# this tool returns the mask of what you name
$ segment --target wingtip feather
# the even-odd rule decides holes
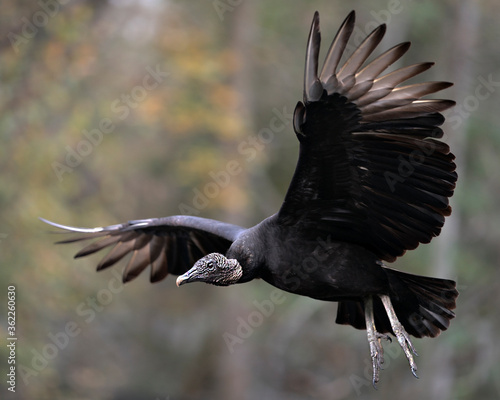
[[[91,228],[89,228],[75,227],[56,223],[48,220],[41,217],[39,217],[40,220],[45,223],[52,226],[69,231],[73,232],[86,233],[96,233],[101,232],[105,229],[101,227]]]
[[[354,29],[355,23],[355,12],[353,9],[345,19],[336,34],[331,44],[324,62],[320,75],[320,80],[324,85],[329,84],[331,78],[335,76],[338,65]]]
[[[321,96],[322,90],[322,86],[318,78],[318,60],[320,44],[321,40],[320,27],[319,13],[316,11],[313,18],[307,44],[304,81],[304,101],[315,101]]]

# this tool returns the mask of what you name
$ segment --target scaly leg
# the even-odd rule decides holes
[[[389,296],[385,295],[379,295],[385,308],[387,314],[393,331],[398,340],[399,343],[403,350],[410,365],[412,374],[418,379],[417,373],[416,375],[417,366],[414,360],[412,353],[418,356],[411,342],[408,334],[398,319],[395,312],[391,302]]]
[[[374,317],[373,304],[373,300],[372,296],[368,296],[364,299],[366,327],[373,368],[373,378],[372,382],[375,389],[379,379],[380,368],[384,361],[383,348],[381,343],[381,339],[392,341],[388,335],[382,334],[376,331]]]

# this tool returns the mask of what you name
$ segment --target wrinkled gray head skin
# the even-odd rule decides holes
[[[189,271],[177,278],[177,286],[187,283],[194,282],[203,282],[213,284],[219,286],[225,286],[236,283],[241,277],[243,273],[242,268],[236,259],[229,259],[219,253],[211,253],[197,261]]]

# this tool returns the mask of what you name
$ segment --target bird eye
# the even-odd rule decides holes
[[[211,270],[215,269],[215,262],[211,260],[206,263],[208,264],[206,264],[208,269]]]

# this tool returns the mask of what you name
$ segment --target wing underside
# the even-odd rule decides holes
[[[170,217],[131,221],[123,224],[89,229],[66,226],[43,220],[51,225],[65,230],[64,234],[69,233],[77,233],[74,237],[58,241],[59,244],[94,240],[76,254],[75,258],[87,256],[109,247],[109,252],[102,258],[97,267],[97,271],[110,267],[128,256],[128,261],[123,271],[123,281],[127,282],[135,278],[150,265],[150,282],[156,282],[162,280],[169,274],[178,275],[185,273],[199,259],[212,252],[224,253],[228,250],[232,243],[244,229],[238,226],[204,218],[185,216],[174,216]]]
[[[448,200],[453,193],[457,176],[455,170],[454,158],[447,145],[439,140],[444,135],[440,126],[445,121],[440,112],[454,105],[454,101],[422,98],[451,86],[449,82],[426,82],[407,85],[405,81],[430,68],[432,63],[419,63],[384,73],[388,67],[404,55],[410,43],[400,43],[366,63],[385,33],[385,25],[379,26],[357,47],[341,66],[340,61],[346,50],[348,41],[354,27],[354,11],[345,20],[328,51],[322,70],[318,73],[318,59],[320,38],[318,13],[314,17],[307,48],[304,87],[304,100],[297,105],[294,117],[294,127],[300,143],[300,154],[296,170],[279,215],[282,224],[299,224],[306,230],[319,230],[335,239],[363,245],[385,260],[390,261],[422,243],[426,243],[439,234],[445,218],[451,211]]]

